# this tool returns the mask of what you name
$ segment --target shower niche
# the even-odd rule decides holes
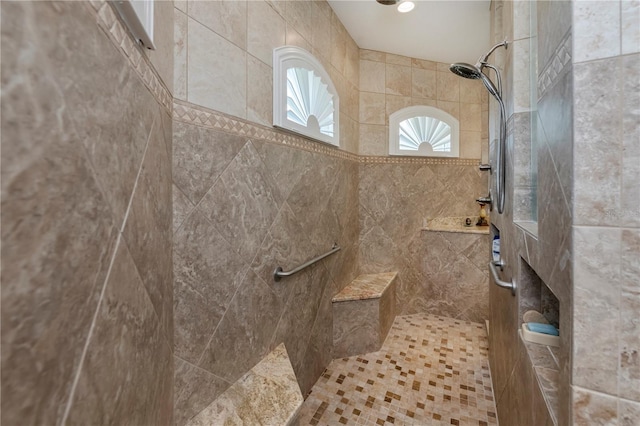
[[[559,329],[560,317],[559,300],[528,263],[524,259],[520,257],[519,280],[520,291],[519,304],[519,327],[523,322],[523,317],[526,311],[534,310],[542,314],[550,324]]]

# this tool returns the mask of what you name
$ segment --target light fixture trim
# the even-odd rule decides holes
[[[401,13],[405,13],[409,12],[413,10],[415,6],[414,2],[410,1],[403,1],[397,6],[397,10]]]

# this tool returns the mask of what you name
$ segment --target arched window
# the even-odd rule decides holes
[[[389,116],[389,155],[418,156],[459,157],[459,121],[449,114],[434,107],[426,106],[413,106],[397,111]]]
[[[274,49],[273,58],[273,98],[274,106],[273,112],[274,126],[284,128],[335,146],[339,146],[339,98],[331,79],[318,60],[305,50],[294,46],[285,46]]]

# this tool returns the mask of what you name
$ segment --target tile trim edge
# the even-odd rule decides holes
[[[104,31],[107,37],[120,52],[128,61],[131,67],[159,104],[170,114],[172,113],[173,101],[173,96],[160,77],[155,68],[150,62],[146,55],[141,52],[141,48],[137,45],[121,22],[113,8],[107,0],[90,0],[88,3],[90,4],[89,11],[94,14],[99,28]]]

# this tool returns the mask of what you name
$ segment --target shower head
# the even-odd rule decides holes
[[[465,78],[472,79],[481,79],[481,72],[476,66],[466,63],[455,63],[450,65],[450,70],[457,75]]]
[[[398,0],[375,0],[379,3],[385,5],[393,5],[398,3],[400,1]]]
[[[491,94],[497,99],[499,99],[501,95],[499,90],[489,78],[483,73],[479,67],[466,63],[455,63],[450,65],[450,70],[455,74],[462,77],[470,79],[481,79],[489,92]]]

